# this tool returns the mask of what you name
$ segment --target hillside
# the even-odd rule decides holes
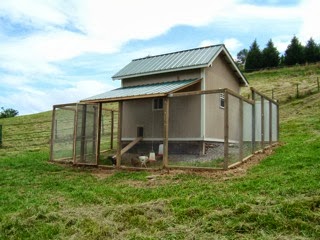
[[[248,170],[241,167],[234,171],[229,171],[219,175],[207,173],[201,174],[182,172],[159,173],[137,172],[122,172],[77,168],[47,164],[48,150],[50,112],[1,120],[0,124],[10,125],[10,134],[20,137],[22,145],[24,137],[22,133],[37,129],[43,135],[33,134],[34,139],[39,138],[41,142],[34,141],[30,146],[21,147],[17,144],[12,144],[0,150],[0,239],[320,239],[320,117],[320,93],[315,93],[300,98],[289,98],[280,105],[280,135],[282,146],[275,149],[273,154]],[[252,73],[246,76],[253,87],[264,92],[272,86],[281,86],[285,80],[290,85],[295,81],[302,81],[307,76],[317,77],[320,73],[310,65],[298,70],[294,68]],[[20,125],[33,122],[25,128]],[[303,75],[307,72],[313,73],[309,75]],[[15,154],[10,154],[11,149]]]

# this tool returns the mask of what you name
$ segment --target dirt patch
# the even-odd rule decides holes
[[[164,185],[169,184],[178,184],[180,180],[174,177],[181,174],[191,174],[208,178],[214,178],[218,180],[225,181],[231,178],[240,177],[245,175],[250,168],[260,163],[265,158],[273,153],[274,149],[282,144],[277,144],[277,145],[266,149],[263,151],[257,153],[245,161],[241,162],[238,166],[231,169],[225,170],[219,170],[179,169],[164,169],[156,171],[154,170],[147,176],[145,181],[135,180],[121,181],[118,183],[128,185],[134,187],[155,187]],[[102,180],[107,178],[111,176],[116,172],[122,170],[96,168],[91,170],[93,176],[97,178]]]

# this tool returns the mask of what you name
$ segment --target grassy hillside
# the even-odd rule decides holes
[[[272,90],[274,98],[282,102],[291,101],[297,94],[297,83],[298,87],[299,95],[302,96],[307,95],[318,91],[318,81],[320,81],[320,63],[317,63],[304,66],[304,65],[299,66],[299,65],[287,68],[281,68],[268,70],[264,70],[245,74],[251,86],[259,90],[264,93],[270,97],[272,97]],[[243,88],[243,95],[247,96],[250,92],[249,88]]]
[[[16,147],[14,156],[4,152],[10,148],[0,149],[0,239],[320,239],[320,92],[306,97],[292,100],[282,104],[280,109],[282,146],[274,150],[273,154],[249,169],[244,166],[237,169],[219,174],[201,174],[180,172],[160,173],[134,172],[122,172],[76,168],[47,164],[48,149],[40,147],[32,150],[25,149]],[[266,77],[272,73],[266,72],[264,78],[261,72],[248,75],[249,82],[262,92],[269,87],[270,81],[277,85],[276,79]],[[48,112],[37,115],[20,117],[4,120],[8,123],[17,123],[22,121],[37,122],[45,121],[44,117]],[[18,134],[19,130],[12,128],[12,133]],[[292,76],[288,68],[288,79]]]

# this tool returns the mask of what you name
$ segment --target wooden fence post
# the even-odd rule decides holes
[[[239,133],[239,160],[242,161],[243,157],[243,121],[244,123],[243,118],[244,117],[243,110],[243,99],[239,99],[240,107],[240,121],[239,126],[240,124]]]
[[[297,82],[296,87],[296,98],[299,98],[299,84]]]
[[[264,98],[263,96],[259,96],[261,97],[261,149],[264,149],[265,142],[264,138],[265,134],[265,130],[264,127],[265,129],[264,118]]]
[[[111,114],[111,127],[110,132],[111,130],[110,135],[110,148],[112,151],[113,147],[113,140],[114,136],[113,138],[114,132],[114,112],[112,109]]]
[[[164,123],[163,130],[163,167],[166,168],[167,168],[169,163],[168,160],[168,147],[169,129],[169,98],[167,97],[163,99],[163,114],[164,120],[163,118]]]
[[[118,103],[118,119],[117,136],[117,147],[116,162],[116,166],[118,169],[121,165],[121,150],[122,146],[121,142],[122,128],[122,112],[123,104],[120,100]]]
[[[224,163],[223,167],[225,171],[226,170],[228,169],[229,155],[229,113],[228,115],[229,107],[228,92],[226,89],[224,92]]]
[[[255,132],[256,124],[256,115],[255,117],[256,111],[256,104],[255,97],[255,93],[252,89],[252,99],[254,102],[254,104],[252,106],[252,153],[256,152],[255,151],[256,143],[255,144],[256,140]]]

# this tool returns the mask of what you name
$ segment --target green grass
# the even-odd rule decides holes
[[[47,162],[49,156],[48,145],[40,146],[38,151],[31,151],[27,148],[19,151],[18,147],[9,155],[8,148],[0,149],[0,239],[320,239],[320,93],[285,103],[280,107],[281,123],[281,141],[283,145],[274,150],[274,153],[252,168],[244,174],[240,174],[233,170],[221,175],[188,173],[179,171],[174,173],[122,172],[56,165]],[[44,115],[24,116],[6,120],[12,123],[25,120],[37,122]]]

